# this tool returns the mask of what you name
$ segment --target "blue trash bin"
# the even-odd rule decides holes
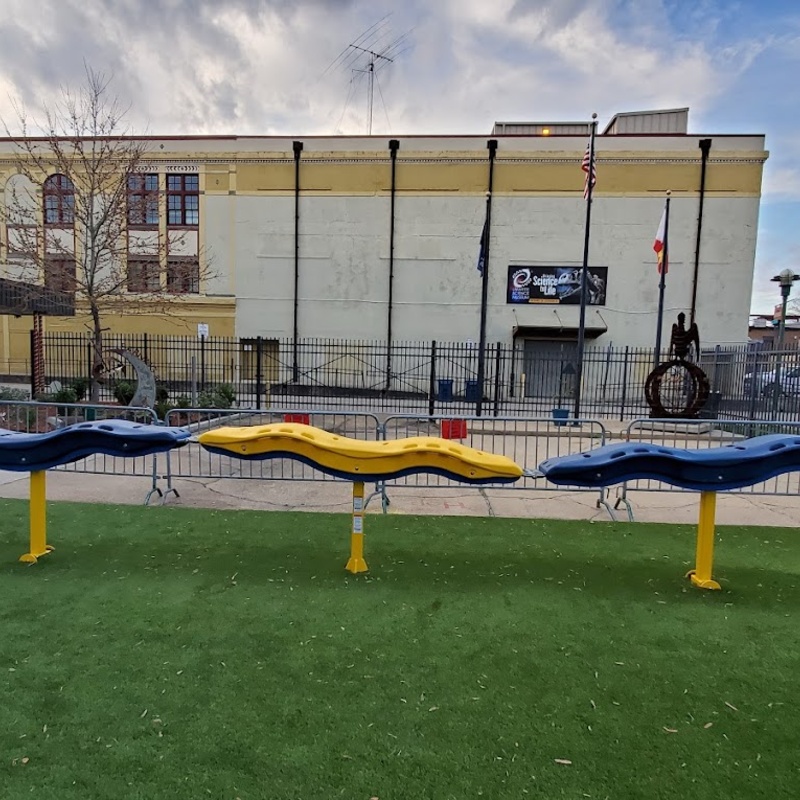
[[[444,402],[449,402],[453,400],[453,380],[443,380],[438,380],[438,385],[437,400]]]
[[[555,426],[562,427],[566,425],[566,421],[569,417],[569,410],[565,408],[552,408],[552,414],[554,421]]]
[[[466,401],[471,402],[477,402],[480,398],[479,382],[476,380],[466,380],[465,393]]]

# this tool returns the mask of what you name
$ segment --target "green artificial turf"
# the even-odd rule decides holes
[[[683,577],[695,552],[691,526],[368,515],[366,522],[368,575],[353,577],[344,571],[350,526],[347,516],[50,504],[50,538],[58,550],[32,568],[15,562],[26,541],[27,509],[20,501],[0,501],[0,797],[56,800],[114,798],[271,798],[439,799],[459,798],[791,798],[800,792],[800,757],[797,716],[800,542],[794,529],[721,528],[715,570],[724,592],[691,590]]]

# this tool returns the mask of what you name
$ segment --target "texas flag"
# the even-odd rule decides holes
[[[668,274],[667,241],[666,227],[667,219],[667,210],[665,206],[660,222],[654,243],[653,248],[657,255],[658,269],[659,274]]]

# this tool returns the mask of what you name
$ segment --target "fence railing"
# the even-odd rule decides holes
[[[479,348],[465,342],[387,342],[333,339],[201,338],[107,333],[104,340],[106,369],[101,386],[101,401],[110,401],[136,381],[135,369],[111,350],[121,347],[135,352],[152,367],[162,392],[162,415],[172,407],[195,408],[217,404],[215,389],[225,384],[240,408],[287,410],[299,408],[402,414],[506,416],[548,416],[556,409],[570,414],[575,402],[576,354],[574,343],[524,341],[488,343],[484,352],[484,382],[478,386]],[[702,348],[695,360],[708,375],[712,394],[703,416],[745,419],[795,419],[800,417],[800,349],[795,345],[781,352],[747,346]],[[586,350],[582,373],[581,410],[582,416],[624,420],[645,417],[650,413],[644,398],[644,384],[655,362],[652,348],[589,346]],[[89,337],[79,333],[48,333],[44,335],[45,385],[85,388],[93,359]]]
[[[457,439],[476,449],[508,456],[524,468],[533,470],[546,459],[589,451],[607,444],[613,436],[600,419],[585,419],[567,422],[539,417],[459,417],[400,414],[383,417],[367,412],[340,412],[321,409],[268,410],[260,409],[178,409],[170,411],[162,422],[151,409],[94,404],[59,404],[18,401],[0,401],[0,428],[32,433],[43,432],[84,420],[125,419],[155,424],[185,427],[196,434],[219,425],[247,426],[282,421],[303,422],[346,437],[367,440],[381,440],[427,435]],[[339,481],[295,459],[245,461],[206,451],[194,442],[174,451],[147,457],[122,458],[96,454],[56,469],[63,472],[148,478],[147,505],[155,494],[166,500],[170,494],[179,495],[174,484],[175,479],[194,480]],[[769,433],[800,435],[800,421],[750,420],[680,421],[645,419],[632,420],[620,434],[624,439],[690,449],[706,449]],[[370,498],[380,497],[384,512],[390,503],[389,492],[409,487],[438,489],[462,485],[436,475],[422,474],[376,483]],[[513,484],[487,486],[526,492],[587,492],[598,495],[596,504],[615,518],[607,489],[585,489],[556,486],[527,476]],[[732,492],[753,495],[800,496],[800,472],[791,472]],[[614,508],[625,506],[629,520],[633,520],[632,492],[641,491],[688,491],[653,480],[644,479],[625,482],[617,488]]]

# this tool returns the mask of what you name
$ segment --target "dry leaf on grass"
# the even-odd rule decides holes
[[[563,765],[572,765],[572,761],[567,759],[561,759],[558,758],[554,759],[555,763]]]
[[[738,711],[738,708],[737,708],[730,703],[726,701],[725,700],[725,705],[731,709],[735,711]]]
[[[713,723],[714,722],[708,722],[703,726],[705,730],[711,727],[712,727]]]
[[[666,733],[678,733],[678,729],[670,728],[665,726],[663,729]]]

